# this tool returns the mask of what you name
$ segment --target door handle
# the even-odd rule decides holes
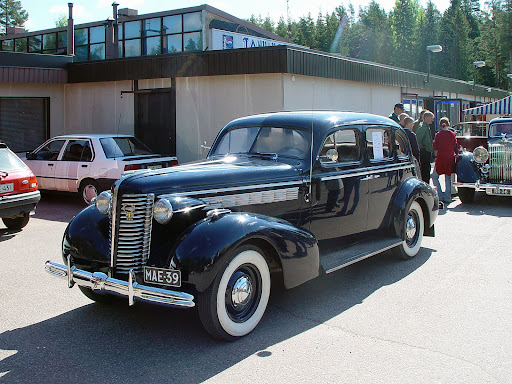
[[[53,166],[54,164],[53,163],[49,164],[51,163],[46,164],[49,166]]]
[[[376,174],[374,175],[372,175],[372,179],[375,179],[380,178],[380,175]]]
[[[82,164],[81,167],[86,168],[89,166],[86,164]]]
[[[369,175],[365,177],[360,180],[363,181],[370,180],[374,178],[373,175]]]

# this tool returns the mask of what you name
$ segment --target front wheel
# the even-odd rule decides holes
[[[91,205],[93,201],[93,198],[97,197],[99,193],[99,187],[98,183],[94,180],[90,179],[87,179],[82,182],[79,189],[79,195],[84,203],[87,205]]]
[[[215,338],[229,341],[233,341],[248,334],[257,326],[265,311],[269,299],[271,282],[269,268],[261,250],[253,246],[244,246],[235,250],[234,256],[219,273],[210,287],[198,297],[198,310],[200,319],[207,332]]]
[[[29,220],[29,213],[24,213],[23,215],[18,217],[12,218],[2,218],[2,220],[4,224],[8,229],[15,230],[19,230],[26,226],[28,224]]]
[[[475,190],[471,188],[462,187],[458,187],[458,194],[460,201],[464,204],[468,204],[473,202],[475,193]]]
[[[405,260],[413,258],[418,252],[421,247],[424,229],[424,220],[421,205],[415,200],[411,205],[407,214],[405,222],[405,238],[399,246],[393,249],[393,253],[400,258]]]

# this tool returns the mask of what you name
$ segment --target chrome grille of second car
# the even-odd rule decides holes
[[[489,171],[489,177],[491,181],[496,182],[503,182],[507,183],[512,182],[512,147],[501,144],[489,144],[489,164],[491,167]]]
[[[152,213],[154,198],[154,194],[126,194],[121,197],[121,202],[118,206],[119,211],[116,215],[119,219],[116,230],[116,242],[115,247],[116,251],[114,268],[117,273],[128,273],[132,269],[136,272],[141,272],[149,256],[152,224]]]

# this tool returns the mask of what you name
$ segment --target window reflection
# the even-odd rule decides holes
[[[57,38],[56,34],[45,34],[47,35],[43,35],[43,50],[55,50],[57,47]]]
[[[90,60],[100,60],[105,59],[105,45],[106,44],[103,43],[99,44],[91,44],[90,47]]]
[[[88,30],[86,29],[79,29],[74,32],[75,45],[84,45],[88,43]]]
[[[2,41],[2,51],[13,51],[14,49],[14,40],[6,40]]]
[[[155,19],[149,19],[143,20],[144,30],[144,36],[156,36],[160,35],[161,29],[160,20],[162,19],[158,18],[153,18]]]
[[[168,34],[181,33],[182,31],[182,19],[181,15],[176,15],[172,16],[168,16],[163,18],[163,32],[164,34]]]
[[[201,12],[195,12],[197,13],[184,14],[183,17],[183,32],[197,31],[202,29]]]
[[[160,37],[159,36],[145,39],[145,43],[143,51],[144,56],[145,55],[159,55],[161,52],[161,46]]]
[[[88,46],[78,46],[80,47],[75,47],[75,57],[76,61],[84,61],[88,60]]]
[[[140,56],[141,54],[141,46],[140,39],[136,39],[134,40],[126,40],[125,43],[125,57],[129,57]]]
[[[42,40],[41,35],[36,35],[38,36],[30,36],[29,39],[29,52],[40,52],[41,50],[41,44]]]
[[[58,41],[58,46],[59,48],[63,48],[67,47],[67,32],[59,32],[58,34],[57,43]]]
[[[18,52],[27,52],[27,39],[25,38],[21,38],[19,39],[15,39],[15,51]]]
[[[124,23],[124,38],[126,39],[137,38],[141,37],[141,30],[140,21],[131,21],[133,22],[128,22]]]
[[[97,26],[99,27],[94,27],[90,28],[89,32],[90,36],[90,43],[92,44],[105,42],[105,28],[102,26]]]
[[[202,33],[200,32],[195,32],[193,33],[187,33],[183,34],[184,47],[184,51],[197,51],[202,50]]]
[[[169,35],[164,37],[164,42],[163,53],[172,53],[181,52],[183,51],[182,44],[182,35],[180,34],[178,35]]]

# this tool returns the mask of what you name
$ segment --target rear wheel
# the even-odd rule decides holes
[[[265,311],[269,299],[271,282],[269,268],[261,250],[253,246],[244,246],[235,250],[234,255],[217,276],[211,286],[198,297],[198,310],[201,322],[208,333],[215,338],[229,341],[233,341],[248,334],[257,326]]]
[[[28,224],[29,220],[29,213],[25,213],[21,216],[14,218],[2,218],[2,220],[4,224],[8,229],[15,230],[19,230],[26,226]]]
[[[465,204],[468,204],[473,202],[475,193],[475,190],[471,188],[459,187],[458,188],[458,195],[461,202]]]
[[[405,222],[405,238],[399,246],[393,249],[393,253],[400,258],[405,260],[413,258],[418,252],[421,247],[424,229],[424,220],[421,205],[415,200],[411,205],[407,214]]]
[[[95,180],[91,179],[87,179],[83,181],[82,182],[79,189],[79,195],[84,203],[87,205],[91,205],[93,200],[93,198],[97,197],[99,193],[99,188],[98,184]]]

